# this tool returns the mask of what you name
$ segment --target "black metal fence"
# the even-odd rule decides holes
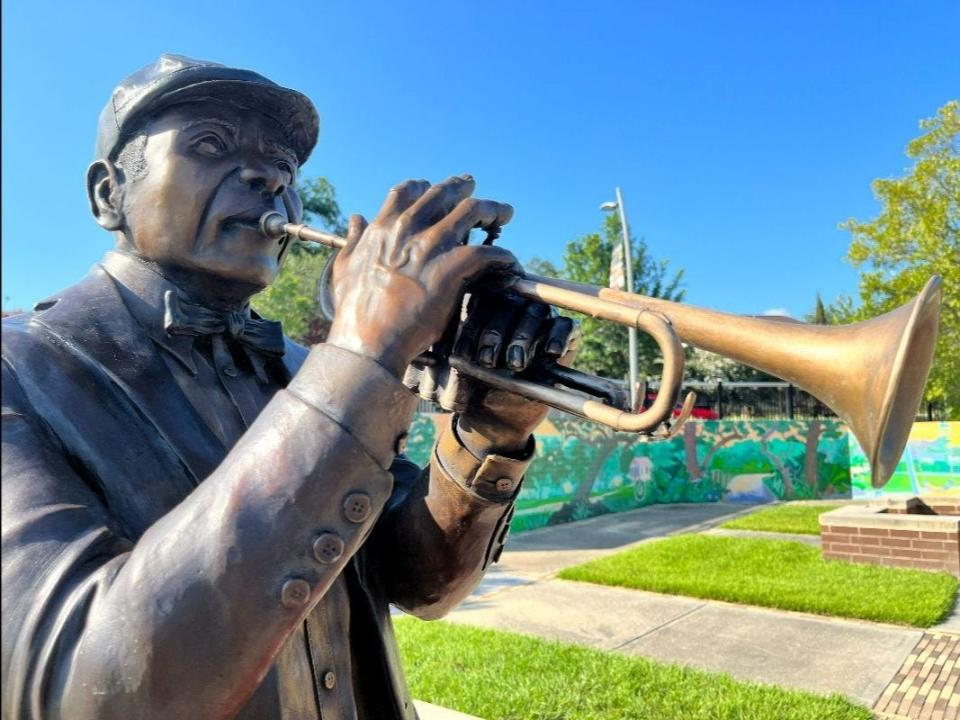
[[[948,420],[945,405],[941,403],[922,403],[917,413],[915,421],[944,421]]]
[[[828,407],[809,394],[785,382],[689,382],[684,384],[683,393],[693,391],[698,395],[694,415],[703,419],[736,419],[757,418],[820,419],[836,416]]]

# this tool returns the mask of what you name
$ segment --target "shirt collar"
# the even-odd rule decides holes
[[[198,371],[192,354],[195,338],[188,336],[168,334],[163,328],[164,308],[164,293],[169,290],[180,292],[178,288],[148,263],[130,254],[114,251],[110,251],[104,257],[100,264],[116,282],[123,300],[131,314],[151,340],[176,358],[195,376]]]

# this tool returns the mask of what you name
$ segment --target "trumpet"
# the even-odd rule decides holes
[[[939,276],[932,276],[914,299],[885,314],[853,324],[838,326],[814,325],[778,318],[741,316],[620,291],[527,274],[506,277],[503,289],[521,297],[636,328],[651,335],[663,355],[663,372],[657,397],[648,409],[615,406],[609,381],[555,365],[537,381],[518,377],[511,372],[483,368],[457,357],[444,358],[451,371],[618,430],[661,438],[674,436],[693,410],[694,393],[687,393],[678,418],[671,417],[683,380],[684,359],[683,342],[725,356],[793,383],[824,403],[846,422],[870,461],[873,487],[882,487],[892,475],[904,450],[932,363],[936,341],[942,290]],[[302,224],[287,223],[281,214],[269,211],[260,218],[260,231],[269,238],[314,242],[336,249],[344,247],[346,239]],[[420,358],[422,366],[436,363],[436,357]],[[487,228],[488,240],[499,231]]]

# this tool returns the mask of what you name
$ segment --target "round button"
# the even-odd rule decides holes
[[[336,677],[335,673],[331,671],[327,671],[323,677],[323,684],[326,689],[331,690],[335,687],[336,683]]]
[[[371,501],[367,494],[358,492],[347,495],[343,503],[344,513],[347,520],[353,523],[362,523],[369,516],[371,508]]]
[[[344,548],[344,543],[342,539],[334,533],[327,532],[320,535],[313,543],[313,551],[314,555],[318,561],[324,564],[330,564],[335,562],[341,558]]]
[[[291,579],[284,583],[281,590],[281,601],[284,606],[290,608],[295,608],[304,605],[308,600],[310,595],[311,589],[310,585],[303,579]]]
[[[501,492],[504,492],[512,490],[514,486],[513,479],[504,477],[497,480],[495,484],[496,489]]]

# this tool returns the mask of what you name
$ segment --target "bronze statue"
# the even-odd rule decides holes
[[[252,72],[167,54],[118,85],[100,118],[95,159],[86,176],[91,211],[118,244],[82,281],[3,324],[3,718],[258,718],[413,718],[416,714],[403,679],[391,627],[389,603],[422,618],[440,617],[469,593],[502,548],[522,475],[534,451],[532,432],[547,408],[509,393],[474,389],[438,439],[429,467],[421,470],[400,453],[417,398],[400,381],[410,363],[447,332],[466,282],[516,268],[514,257],[499,247],[461,244],[472,226],[508,223],[513,210],[503,203],[473,199],[473,178],[404,182],[391,190],[379,214],[369,225],[356,215],[333,275],[336,316],[327,342],[308,351],[283,336],[280,326],[251,312],[247,299],[276,278],[289,244],[262,236],[257,223],[267,210],[299,223],[296,174],[317,141],[318,117],[309,99]],[[522,370],[540,356],[569,362],[575,333],[571,320],[553,317],[546,305],[478,291],[457,337],[457,352],[485,366]]]
[[[522,475],[534,452],[532,433],[549,404],[616,427],[650,434],[669,419],[682,375],[681,339],[806,385],[845,417],[866,447],[879,485],[889,476],[903,448],[932,357],[940,293],[936,278],[903,308],[847,328],[825,328],[731,316],[635,295],[523,275],[510,253],[489,244],[463,244],[474,226],[495,233],[513,214],[508,204],[472,198],[475,181],[464,175],[436,184],[412,180],[394,187],[372,224],[355,215],[332,271],[334,318],[328,341],[308,351],[283,336],[280,326],[249,311],[248,298],[275,279],[294,235],[323,236],[302,226],[295,176],[317,141],[317,114],[307,98],[249,71],[168,55],[120,83],[100,117],[95,161],[87,172],[92,214],[118,243],[83,281],[3,324],[3,498],[2,717],[13,718],[414,718],[391,630],[390,603],[425,619],[441,616],[469,593],[502,549]],[[652,407],[620,409],[608,383],[567,369],[575,353],[576,329],[545,302],[649,329],[665,353],[664,389]],[[423,471],[401,455],[415,403],[413,365],[423,371],[418,390],[456,408]],[[470,378],[437,389],[438,366]],[[555,389],[555,381],[606,399],[608,405]],[[460,298],[468,286],[472,296],[460,323]]]

